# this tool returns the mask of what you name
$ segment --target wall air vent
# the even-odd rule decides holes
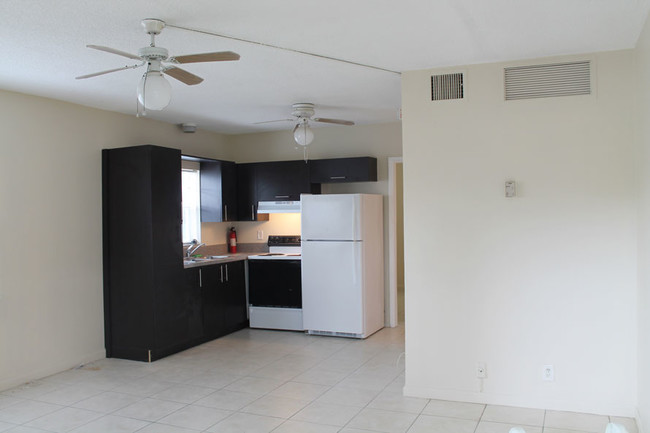
[[[581,61],[576,62],[512,67],[504,69],[505,89],[505,100],[512,100],[581,95],[591,95],[591,61]]]
[[[453,73],[451,74],[435,75],[431,76],[431,100],[434,101],[456,99],[463,99],[464,95],[463,80],[464,80],[463,73]]]

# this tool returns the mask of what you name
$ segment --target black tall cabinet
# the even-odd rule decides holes
[[[185,290],[181,243],[181,155],[179,150],[147,145],[106,150],[102,150],[103,186],[103,226],[105,341],[107,356],[146,361],[152,361],[191,346],[188,336],[192,335],[188,318],[195,314],[195,302],[190,291]]]

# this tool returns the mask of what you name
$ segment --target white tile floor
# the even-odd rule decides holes
[[[507,433],[512,426],[522,425],[528,433],[604,433],[608,421],[624,423],[630,433],[638,433],[634,420],[595,415],[402,397],[403,378],[404,327],[383,330],[364,341],[312,336],[297,333],[246,329],[151,364],[114,359],[103,360],[0,393],[0,432],[23,433],[62,432],[91,433],[190,433],[201,432],[224,433],[335,433]]]

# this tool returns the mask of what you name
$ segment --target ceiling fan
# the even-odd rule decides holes
[[[161,110],[167,106],[171,99],[171,87],[162,74],[170,76],[188,85],[195,85],[203,82],[202,78],[176,66],[178,64],[223,61],[235,61],[240,59],[239,54],[229,51],[205,53],[169,57],[168,50],[155,45],[155,36],[159,34],[166,25],[164,21],[157,19],[143,19],[141,23],[146,33],[150,35],[151,41],[149,46],[139,49],[137,55],[104,46],[94,45],[86,45],[90,48],[115,54],[131,59],[140,61],[139,63],[76,77],[76,79],[84,79],[119,71],[129,69],[134,69],[146,65],[146,71],[137,88],[138,101],[145,109],[156,110]]]
[[[356,124],[353,122],[348,120],[314,117],[315,112],[313,103],[294,103],[292,106],[292,115],[295,118],[282,119],[269,121],[257,122],[254,124],[260,124],[285,121],[296,122],[293,132],[295,141],[300,145],[307,146],[313,141],[314,137],[313,132],[309,126],[309,122],[314,122],[336,124],[350,126]]]

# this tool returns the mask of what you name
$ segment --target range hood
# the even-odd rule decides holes
[[[301,213],[301,201],[259,201],[258,206],[257,213],[261,214],[282,213]]]

